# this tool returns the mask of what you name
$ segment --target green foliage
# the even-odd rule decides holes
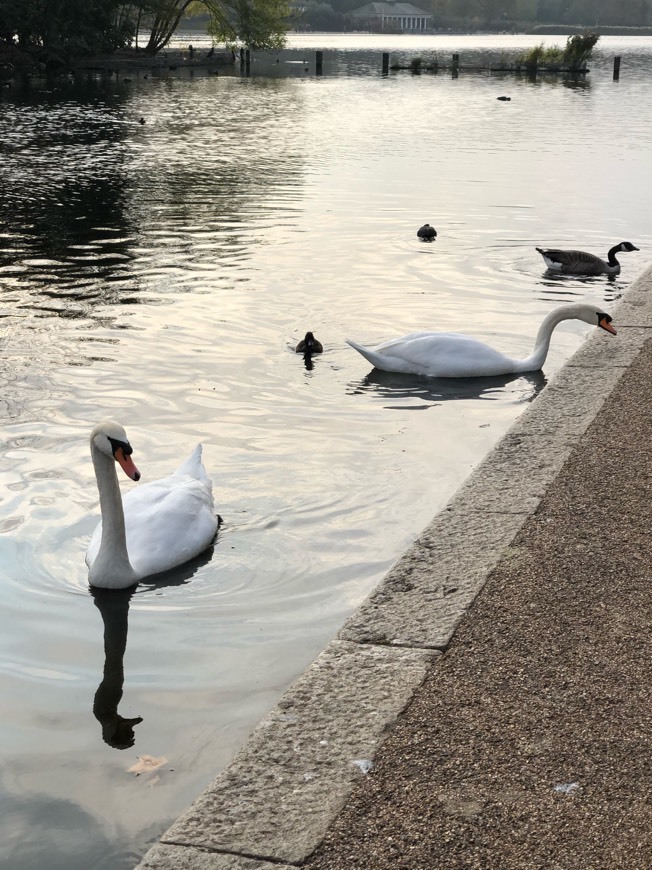
[[[209,14],[210,30],[219,41],[238,42],[257,48],[279,48],[284,44],[288,18],[288,0],[132,0],[128,3],[121,0],[0,0],[0,47],[3,43],[12,51],[17,46],[50,65],[65,65],[74,58],[84,55],[114,52],[131,46],[135,35],[141,29],[150,30],[150,36],[146,51],[153,55],[168,43],[184,14]]]
[[[599,39],[599,35],[595,33],[589,33],[582,35],[578,34],[568,37],[566,47],[556,46],[544,47],[543,43],[538,45],[518,56],[515,62],[516,66],[525,66],[534,65],[554,68],[559,67],[578,69],[584,67],[591,56],[592,51]]]
[[[211,15],[209,30],[215,41],[231,43],[238,42],[256,49],[281,49],[285,43],[290,11],[287,0],[218,0],[205,0],[205,5]]]
[[[16,3],[9,0],[0,0],[0,36],[6,43],[13,44],[18,43],[23,49],[30,50],[46,61],[59,59],[63,63],[69,56],[116,50],[129,44],[135,31],[135,18],[122,14],[125,6],[120,0],[94,0],[57,0],[56,4],[48,0],[22,0]]]
[[[584,66],[591,56],[592,52],[600,37],[598,33],[588,33],[583,35],[579,34],[574,35],[568,38],[566,47],[564,51],[564,62],[570,66]]]

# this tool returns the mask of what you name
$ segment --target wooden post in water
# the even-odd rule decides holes
[[[316,75],[323,75],[323,51],[316,51]]]
[[[535,60],[526,62],[525,66],[528,77],[532,80],[535,80],[537,76],[537,60]]]
[[[459,73],[459,54],[455,52],[452,56],[452,64],[451,69],[452,73],[452,77],[457,78]]]
[[[382,75],[388,75],[389,69],[389,52],[384,52],[382,56]]]
[[[614,58],[613,77],[614,82],[615,81],[619,80],[620,67],[621,57],[616,55]]]

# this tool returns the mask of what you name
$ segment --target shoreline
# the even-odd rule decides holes
[[[351,615],[337,635],[264,717],[229,764],[145,855],[135,870],[267,870],[302,865],[321,844],[358,783],[373,766],[376,754],[437,663],[445,656],[451,640],[493,571],[514,559],[513,542],[538,509],[550,487],[652,334],[652,267],[639,276],[612,313],[621,339],[615,344],[595,331],[523,413],[359,608]]]

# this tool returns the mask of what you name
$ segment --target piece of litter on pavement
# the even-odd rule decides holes
[[[579,782],[572,782],[570,783],[562,783],[554,785],[554,790],[566,794],[571,794],[576,791],[579,787]]]

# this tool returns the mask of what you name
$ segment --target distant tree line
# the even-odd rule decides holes
[[[553,24],[589,28],[613,26],[628,27],[652,27],[652,0],[559,0],[407,0],[414,5],[433,15],[433,28],[443,30],[451,29],[467,31],[476,29],[513,30],[525,30],[540,25]],[[298,17],[299,25],[312,30],[345,31],[359,29],[360,25],[350,13],[366,4],[364,0],[294,0],[301,13]]]
[[[166,45],[184,17],[203,15],[215,42],[246,45],[256,48],[278,48],[283,46],[287,29],[350,31],[361,27],[351,13],[364,4],[364,0],[129,0],[0,0],[0,62],[11,62],[18,53],[52,66],[64,65],[76,57],[101,53],[113,53],[138,46],[146,54],[154,54]],[[547,25],[579,26],[594,29],[611,25],[641,27],[652,25],[651,0],[493,0],[409,0],[415,5],[432,14],[434,30],[525,30]]]
[[[0,53],[6,60],[19,52],[36,58],[49,65],[66,64],[71,58],[101,53],[112,53],[135,46],[139,34],[147,34],[141,50],[153,55],[167,44],[183,16],[190,14],[208,14],[208,28],[216,41],[271,48],[279,47],[283,44],[288,24],[288,0],[132,0],[128,3],[121,0],[0,0]]]

